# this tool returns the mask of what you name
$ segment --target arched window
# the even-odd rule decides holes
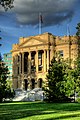
[[[35,87],[35,80],[33,79],[31,79],[31,89],[34,89]]]
[[[16,88],[18,88],[18,80],[16,80]]]
[[[24,79],[25,87],[24,85],[26,91],[28,88],[28,80],[26,79]]]

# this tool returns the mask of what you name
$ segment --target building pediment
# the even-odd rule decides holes
[[[29,37],[31,38],[27,39],[18,46],[21,47],[25,47],[34,46],[47,44],[47,42],[45,40],[38,37]]]

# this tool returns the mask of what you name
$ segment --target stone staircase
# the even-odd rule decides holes
[[[36,89],[25,91],[20,89],[16,89],[15,92],[15,98],[14,96],[13,101],[43,101],[44,97],[43,93],[45,92],[41,90],[43,89],[39,88],[34,88]]]

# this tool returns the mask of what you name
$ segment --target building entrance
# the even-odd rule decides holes
[[[28,88],[28,80],[26,79],[24,79],[25,87],[24,85],[26,91]]]
[[[31,79],[31,89],[34,89],[35,87],[35,80],[33,79]]]
[[[38,82],[39,88],[42,88],[42,78],[39,78]]]

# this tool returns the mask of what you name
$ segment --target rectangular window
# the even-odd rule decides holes
[[[18,68],[18,76],[19,74],[19,66]]]
[[[20,57],[18,55],[18,63],[20,61]]]
[[[42,71],[42,65],[39,65],[38,67],[38,71]]]
[[[31,72],[35,72],[36,71],[36,67],[35,66],[31,66]]]
[[[63,57],[64,55],[63,50],[60,50],[59,53],[59,55]]]
[[[28,53],[26,51],[24,54],[24,72],[28,72]]]

